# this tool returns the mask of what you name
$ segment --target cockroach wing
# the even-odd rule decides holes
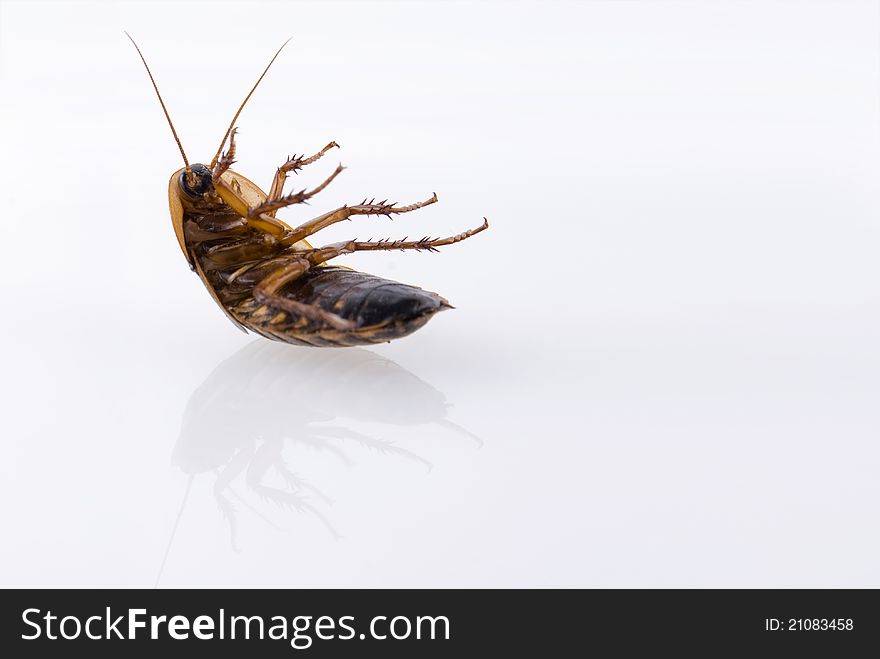
[[[198,260],[194,260],[195,270],[211,296],[224,313],[238,329],[247,334],[247,330],[243,324],[237,319],[231,313],[222,303],[214,288],[210,283]]]
[[[178,191],[179,187],[178,180],[183,168],[173,174],[169,183],[169,208],[173,227],[176,237],[186,259],[191,269],[195,270],[194,261],[186,246],[183,225],[183,218],[184,214]]]

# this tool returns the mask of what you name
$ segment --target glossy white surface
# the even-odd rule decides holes
[[[0,586],[880,586],[878,523],[880,267],[880,112],[878,8],[875,2],[619,2],[517,4],[1,3],[0,8],[0,199],[3,209],[0,403],[2,532]],[[166,186],[180,160],[145,73],[122,29],[139,39],[192,160],[209,160],[235,107],[280,41],[295,36],[240,118],[238,171],[265,184],[287,154],[315,151],[334,138],[343,148],[299,175],[298,185],[320,181],[340,159],[349,169],[308,208],[284,215],[291,223],[368,195],[410,201],[438,192],[442,203],[399,219],[359,219],[327,230],[327,242],[353,237],[448,234],[490,219],[491,231],[437,254],[355,254],[346,264],[443,293],[457,306],[408,339],[366,350],[324,351],[276,345],[235,332],[184,265],[167,216]]]

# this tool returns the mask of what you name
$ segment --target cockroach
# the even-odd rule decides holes
[[[334,258],[359,251],[394,250],[437,251],[438,247],[458,243],[488,228],[486,218],[480,226],[450,237],[391,240],[345,241],[314,248],[306,239],[329,226],[358,215],[389,216],[411,212],[437,202],[436,193],[426,200],[407,205],[365,199],[359,204],[341,206],[292,228],[275,216],[279,210],[307,202],[328,186],[344,169],[341,164],[317,187],[284,194],[287,176],[317,161],[337,145],[334,140],[312,156],[290,156],[277,170],[267,193],[231,168],[236,155],[236,120],[286,43],[278,49],[234,115],[215,155],[208,165],[189,162],[147,62],[136,43],[126,31],[144,64],[185,164],[171,176],[168,193],[172,223],[178,243],[190,267],[197,274],[216,303],[239,329],[291,344],[315,346],[350,346],[380,343],[407,336],[427,323],[435,313],[452,306],[437,293],[328,263]]]

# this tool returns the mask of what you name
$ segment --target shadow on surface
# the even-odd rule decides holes
[[[191,395],[183,416],[181,431],[173,451],[172,462],[190,477],[157,578],[158,585],[195,476],[202,474],[214,475],[213,493],[221,512],[228,523],[232,548],[238,550],[237,510],[234,501],[275,528],[279,527],[260,511],[260,504],[269,502],[293,511],[308,513],[318,519],[334,538],[342,537],[321,510],[334,502],[328,495],[290,468],[284,458],[285,446],[299,444],[331,455],[347,466],[355,463],[348,453],[353,446],[387,456],[397,456],[431,469],[430,461],[410,450],[352,428],[360,423],[383,424],[402,427],[432,425],[448,428],[450,436],[464,438],[478,447],[482,445],[481,439],[447,419],[448,403],[442,393],[396,363],[365,349],[322,349],[300,348],[258,340],[248,345],[220,364]],[[251,498],[235,489],[242,480]]]

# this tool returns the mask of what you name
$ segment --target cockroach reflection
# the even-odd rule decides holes
[[[385,433],[401,434],[401,428],[413,439],[432,437],[461,447],[460,439],[478,448],[482,440],[450,419],[450,406],[443,393],[390,359],[360,348],[328,354],[255,340],[221,363],[191,395],[185,407],[180,433],[173,451],[172,462],[192,480],[203,475],[211,479],[213,495],[229,529],[232,546],[237,548],[238,516],[243,508],[274,526],[271,510],[259,505],[261,501],[309,516],[334,537],[340,536],[325,514],[341,483],[315,483],[310,477],[309,459],[347,469],[368,460],[371,465],[395,462],[403,470],[407,464],[429,472],[433,466],[429,458],[418,450],[384,438]],[[391,464],[382,469],[398,468]]]

